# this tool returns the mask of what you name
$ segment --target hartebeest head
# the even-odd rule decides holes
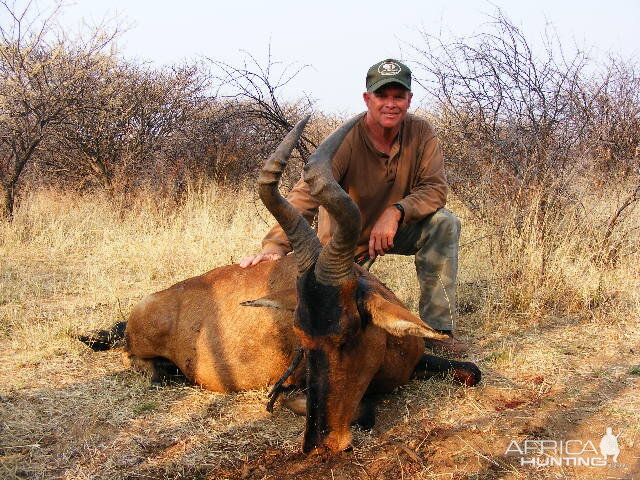
[[[338,452],[349,447],[351,440],[350,427],[365,391],[384,360],[388,333],[398,336],[410,335],[434,338],[444,338],[405,309],[388,301],[370,286],[366,277],[357,275],[353,260],[361,226],[361,219],[358,207],[334,179],[331,168],[332,158],[349,131],[361,117],[356,116],[345,123],[324,141],[310,157],[306,166],[304,176],[312,194],[336,221],[336,229],[329,243],[323,248],[316,234],[300,213],[279,194],[278,185],[283,170],[309,118],[305,118],[296,125],[266,162],[259,178],[260,197],[286,233],[296,255],[298,270],[297,288],[298,302],[295,313],[295,330],[305,350],[307,381],[307,413],[303,452],[326,448]]]

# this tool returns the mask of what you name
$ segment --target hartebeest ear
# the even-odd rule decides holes
[[[291,289],[278,291],[255,300],[246,301],[239,304],[243,306],[268,307],[293,311],[295,310],[297,303],[297,292],[295,288]]]
[[[436,331],[427,325],[405,308],[390,302],[383,298],[380,294],[373,292],[365,302],[372,319],[372,323],[382,328],[394,336],[402,336],[409,335],[437,339],[445,339],[449,337]]]

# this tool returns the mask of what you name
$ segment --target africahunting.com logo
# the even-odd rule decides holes
[[[505,455],[519,455],[521,466],[528,465],[538,467],[571,466],[598,467],[625,467],[626,465],[617,463],[620,452],[618,440],[622,432],[614,435],[610,426],[599,442],[599,450],[591,440],[578,440],[528,439],[521,441],[512,440],[505,451]]]

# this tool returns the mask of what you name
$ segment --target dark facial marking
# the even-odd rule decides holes
[[[316,281],[313,267],[297,280],[298,304],[296,308],[295,321],[296,327],[311,337],[324,336],[338,333],[342,309],[341,302],[341,286],[327,286]]]
[[[317,447],[321,446],[328,433],[328,419],[327,402],[330,391],[329,376],[328,369],[329,363],[327,354],[322,350],[306,350],[307,384],[307,409],[306,426],[303,445],[303,452],[307,453]]]

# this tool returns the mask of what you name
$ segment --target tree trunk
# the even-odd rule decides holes
[[[102,185],[105,190],[111,195],[113,194],[113,185],[105,164],[100,157],[100,155],[94,154],[84,153],[88,161],[88,164],[92,171],[95,177]]]
[[[21,150],[21,155],[14,147],[13,156],[15,160],[12,168],[5,178],[0,179],[0,218],[9,218],[13,215],[15,195],[15,187],[25,166],[30,159],[43,138],[41,133],[39,136],[31,140],[25,148]]]
[[[0,218],[9,218],[13,215],[14,197],[14,190],[13,185],[8,186],[3,183],[0,183]]]

